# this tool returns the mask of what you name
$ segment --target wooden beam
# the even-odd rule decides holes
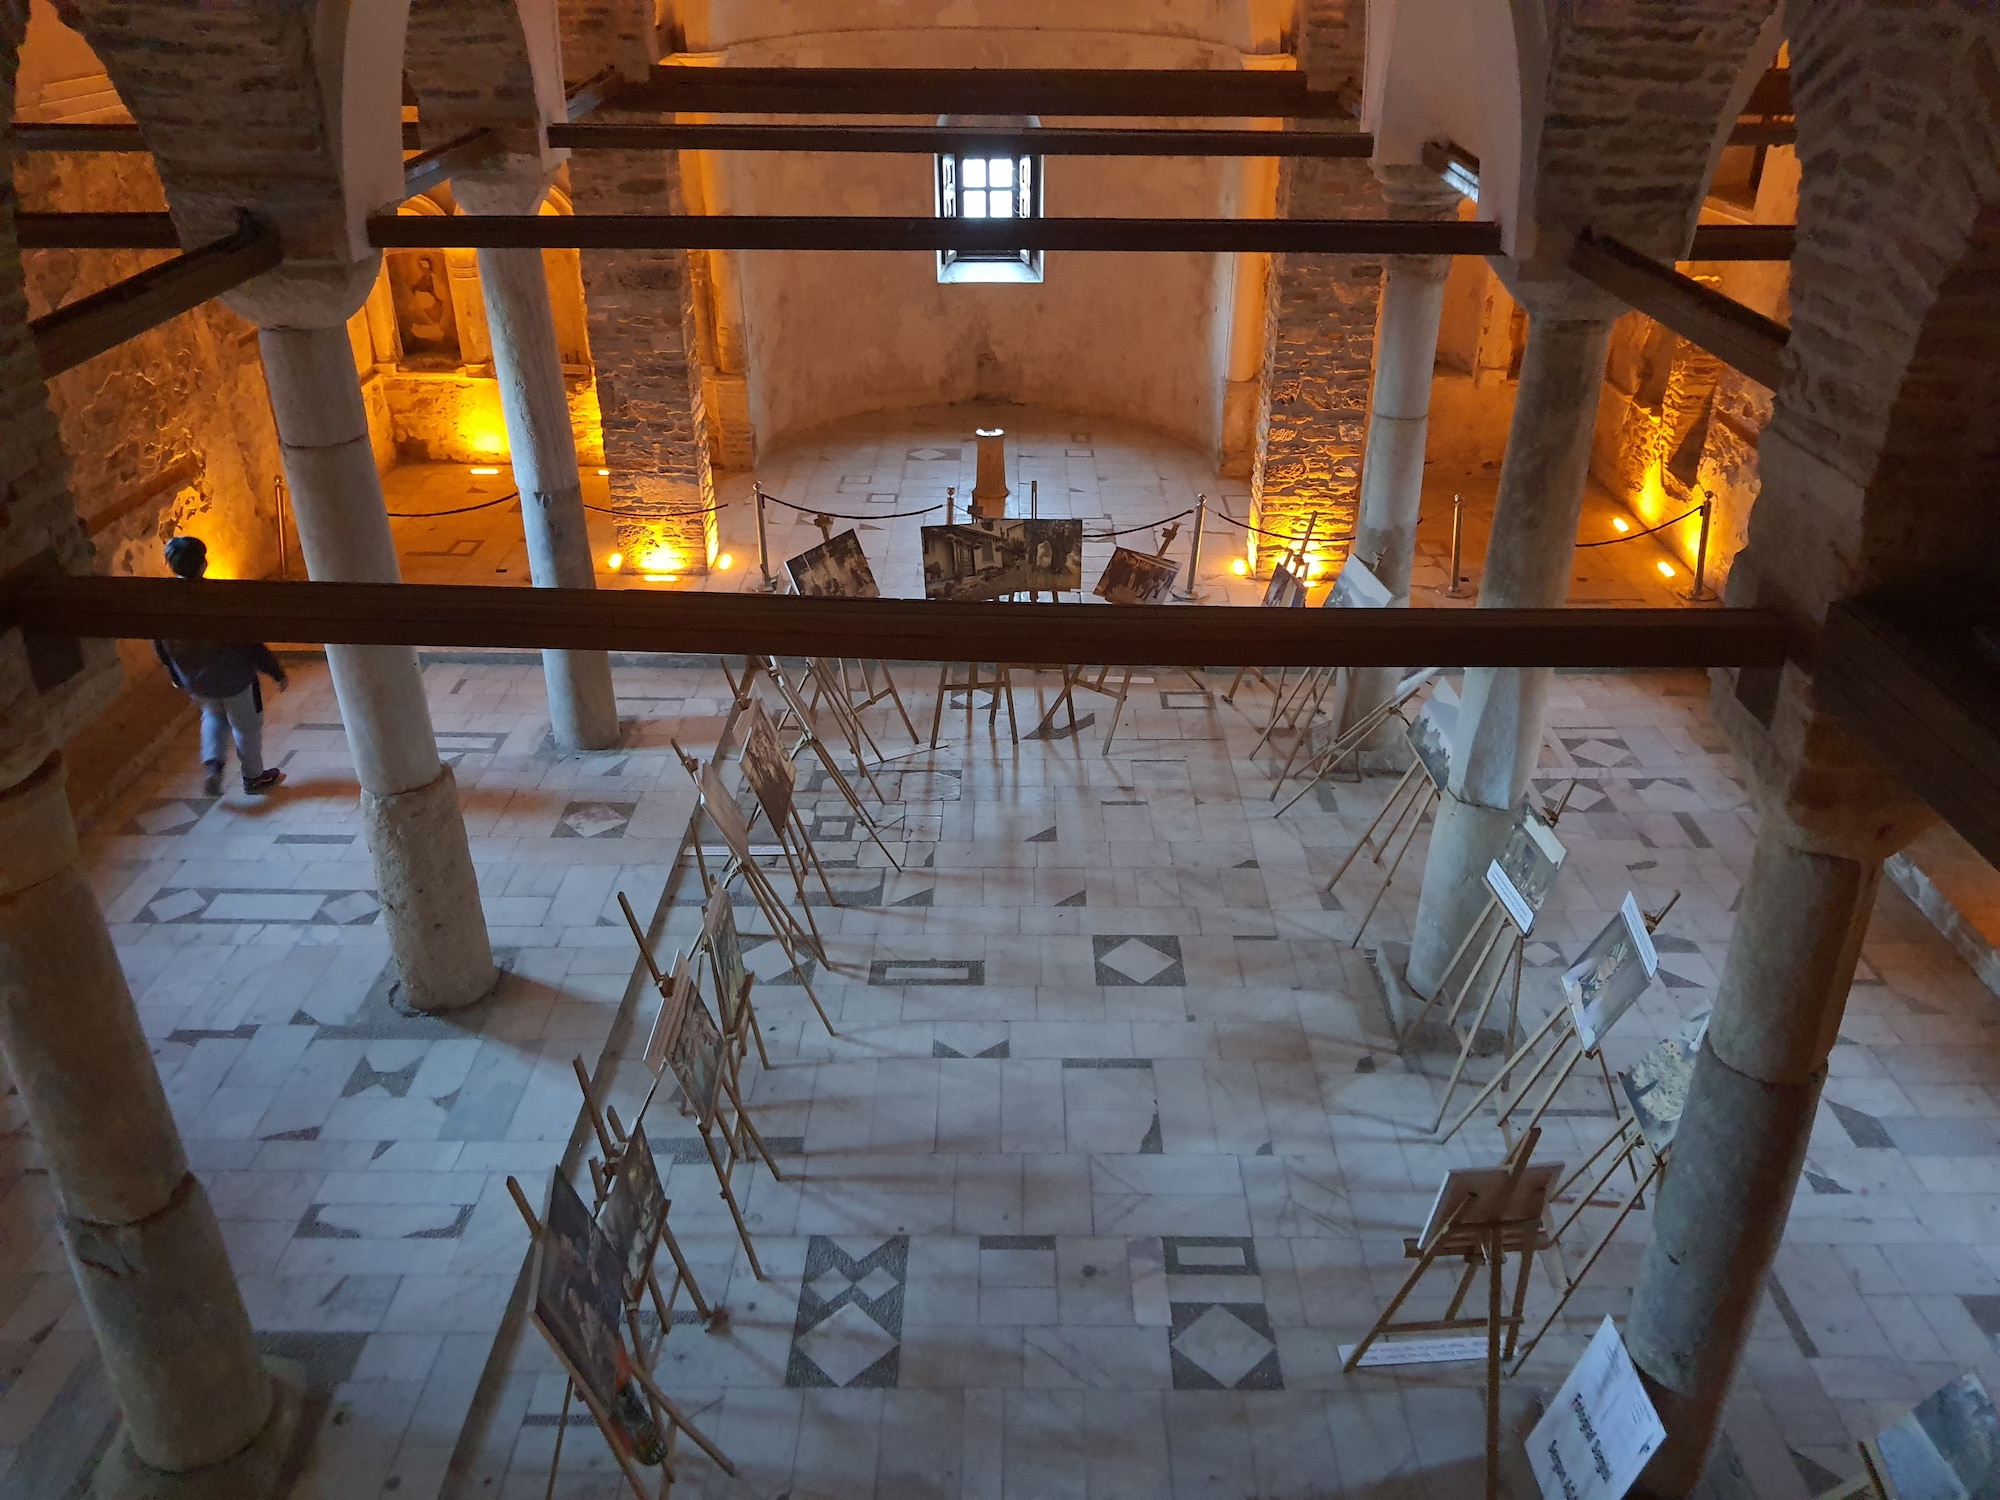
[[[1741,111],[1742,115],[1763,116],[1793,116],[1795,111],[1789,85],[1789,72],[1787,68],[1774,67],[1767,70],[1753,88]]]
[[[37,123],[16,121],[12,125],[12,149],[15,153],[32,152],[143,152],[148,150],[137,124]]]
[[[1795,144],[1797,136],[1796,122],[1789,120],[1739,120],[1732,128],[1728,141],[1731,146],[1774,146]]]
[[[1796,226],[1789,224],[1716,224],[1696,226],[1686,261],[1716,262],[1727,261],[1789,261],[1792,257],[1796,236]]]
[[[1776,388],[1783,375],[1782,355],[1790,333],[1786,327],[1613,239],[1586,234],[1578,237],[1569,256],[1569,268],[1766,386]]]
[[[54,377],[278,265],[283,253],[276,229],[248,219],[238,231],[224,240],[187,252],[32,321],[31,330],[44,379]]]
[[[976,659],[1060,663],[1084,652],[1097,665],[1371,665],[1645,667],[1776,664],[1787,656],[1788,630],[1775,613],[1734,609],[1364,610],[964,603],[888,599],[859,601],[635,589],[581,590],[399,584],[288,583],[83,576],[20,581],[0,593],[0,622],[48,637],[251,639],[525,649],[556,648],[735,654],[752,652],[932,661]]]
[[[648,82],[627,84],[610,92],[605,105],[622,110],[694,113],[925,115],[954,114],[1228,117],[1348,119],[1352,113],[1338,96],[1311,88],[1307,76],[1297,71],[995,68],[946,69],[784,68],[752,67],[698,68],[659,66]]]
[[[1363,132],[1208,129],[1050,128],[1016,131],[960,126],[851,126],[750,124],[551,124],[546,132],[549,146],[577,150],[615,149],[924,154],[990,149],[993,154],[1035,154],[1049,156],[1188,156],[1370,158],[1373,153],[1373,136]]]
[[[15,216],[17,240],[21,250],[52,249],[152,249],[181,250],[181,243],[170,213],[153,213],[20,213]]]
[[[405,197],[420,195],[462,171],[474,170],[487,164],[499,153],[500,145],[497,135],[489,130],[481,129],[405,160]]]
[[[565,119],[572,124],[601,107],[610,93],[622,85],[623,81],[615,65],[605,68],[567,91],[565,95]]]

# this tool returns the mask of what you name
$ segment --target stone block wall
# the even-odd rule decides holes
[[[502,461],[488,445],[490,434],[506,434],[497,383],[492,378],[458,374],[400,371],[389,368],[366,380],[364,390],[379,390],[382,407],[381,421],[391,443],[393,462],[487,464]],[[579,462],[588,468],[605,466],[596,386],[589,375],[570,375],[565,382]]]

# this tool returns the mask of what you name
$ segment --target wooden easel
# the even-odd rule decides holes
[[[1396,877],[1398,870],[1425,818],[1437,807],[1443,791],[1432,781],[1420,757],[1415,759],[1390,793],[1380,810],[1329,880],[1325,889],[1330,894],[1364,848],[1374,844],[1371,862],[1379,866],[1407,820],[1408,831],[1388,868],[1382,885],[1372,899],[1349,946],[1357,947],[1372,917]],[[1379,843],[1373,841],[1385,818],[1390,819],[1388,830]]]
[[[1402,709],[1412,696],[1438,675],[1439,669],[1431,668],[1404,678],[1390,698],[1338,735],[1334,742],[1307,762],[1305,769],[1306,782],[1276,814],[1281,817],[1323,781],[1330,779],[1341,763],[1355,756],[1364,742],[1392,717],[1409,723]],[[1275,801],[1289,773],[1290,761],[1271,791],[1270,800]]]
[[[972,662],[963,664],[965,678],[961,683],[950,680],[954,663],[940,663],[937,694],[928,746],[934,750],[938,747],[942,716],[952,692],[965,692],[966,737],[969,745],[972,738],[975,694],[983,691],[989,694],[988,728],[995,727],[1003,696],[1008,715],[1011,741],[1018,744],[1019,738],[1010,668],[1007,663],[992,663],[992,677],[982,678],[981,668],[987,663]]]
[[[553,1496],[571,1401],[581,1395],[637,1500],[649,1499],[627,1446],[614,1434],[613,1423],[549,1327],[538,1314],[533,1318],[566,1374],[567,1382],[544,1498]],[[683,1432],[731,1477],[738,1472],[730,1460],[657,1385],[645,1360],[631,1360],[632,1374],[646,1398],[653,1423],[665,1433],[660,1482],[656,1493],[661,1499],[670,1494],[675,1479],[674,1452],[678,1433]],[[506,1185],[530,1232],[536,1277],[547,1248],[547,1234],[518,1180],[510,1174]],[[530,1298],[538,1296],[539,1288],[534,1288]]]
[[[1530,1131],[1500,1168],[1474,1174],[1451,1172],[1440,1192],[1440,1205],[1458,1185],[1478,1179],[1439,1225],[1426,1225],[1427,1233],[1404,1240],[1404,1254],[1417,1262],[1372,1327],[1343,1361],[1343,1370],[1352,1373],[1375,1340],[1392,1333],[1442,1333],[1484,1330],[1486,1337],[1486,1439],[1485,1494],[1488,1500],[1498,1500],[1500,1429],[1499,1392],[1502,1359],[1511,1355],[1521,1325],[1533,1257],[1547,1245],[1542,1223],[1550,1185],[1563,1169],[1559,1164],[1529,1167],[1540,1131]],[[1463,1256],[1464,1267],[1443,1319],[1396,1321],[1395,1316],[1435,1260]],[[1487,1269],[1488,1297],[1485,1317],[1461,1317],[1459,1313],[1481,1266]],[[1503,1312],[1504,1259],[1511,1252],[1522,1257],[1510,1309]]]
[[[1285,684],[1289,669],[1281,669],[1275,684],[1261,668],[1245,665],[1239,667],[1228,690],[1220,696],[1224,702],[1233,705],[1236,694],[1247,675],[1272,688],[1277,700],[1282,702],[1286,693]],[[1318,518],[1316,514],[1308,516],[1305,532],[1296,542],[1285,547],[1278,560],[1295,576],[1302,580],[1307,568],[1304,562]],[[1328,669],[1320,668],[1307,668],[1304,675],[1307,680]],[[1268,727],[1257,744],[1261,745],[1270,732]],[[1273,725],[1275,724],[1277,708],[1274,701]]]
[[[720,874],[712,879],[698,839],[695,846],[698,870],[705,891],[725,890],[732,879],[740,875],[799,977],[809,999],[831,1035],[836,1033],[812,985],[799,950],[804,948],[823,965],[829,963],[807,906],[807,926],[803,928],[787,909],[763,870],[750,858],[747,824],[715,774],[715,761],[702,765],[674,743],[674,748],[700,792],[701,808],[721,835],[731,855]],[[635,936],[641,936],[641,929],[633,922]]]
[[[857,791],[826,750],[806,706],[774,658],[748,658],[744,681],[745,692],[754,684],[754,671],[765,671],[784,704],[784,712],[777,717],[779,728],[788,728],[799,736],[789,752],[795,764],[809,749],[833,785],[893,868],[902,868],[884,842],[878,822],[864,807]],[[856,746],[856,768],[872,788],[878,802],[886,807],[886,800]]]
[[[743,1161],[762,1160],[776,1181],[784,1177],[743,1103],[740,1088],[741,1043],[726,1040],[700,1000],[691,971],[678,965],[672,975],[662,977],[648,945],[640,938],[641,952],[664,998],[643,1056],[655,1079],[639,1111],[640,1126],[665,1076],[671,1071],[695,1119],[696,1126],[754,1274],[762,1281],[765,1277],[732,1185],[734,1169]],[[713,1076],[701,1076],[699,1068],[709,1068]]]
[[[1109,755],[1121,722],[1122,714],[1137,667],[1128,665],[1120,667],[1093,667],[1078,665],[1067,665],[1061,668],[1062,680],[1060,691],[1029,737],[1034,739],[1048,731],[1058,711],[1067,706],[1069,730],[1073,733],[1077,730],[1074,693],[1080,689],[1113,698],[1109,724],[1101,755]],[[1209,691],[1190,669],[1182,668],[1197,692]],[[1119,674],[1118,686],[1109,685],[1114,673]]]
[[[759,811],[766,817],[792,875],[800,908],[812,922],[805,878],[807,868],[815,872],[830,905],[841,905],[831,886],[809,831],[797,809],[795,764],[776,740],[776,729],[760,703],[752,698],[747,711],[748,726],[740,764],[756,802],[745,830],[753,826]],[[768,749],[759,756],[752,748],[760,743]]]
[[[1560,1004],[1504,1062],[1440,1139],[1448,1141],[1497,1090],[1510,1087],[1516,1070],[1544,1043],[1548,1049],[1521,1083],[1519,1094],[1502,1109],[1496,1122],[1505,1133],[1516,1106],[1522,1103],[1552,1069],[1556,1070],[1523,1129],[1534,1129],[1578,1065],[1586,1058],[1597,1061],[1614,1118],[1621,1114],[1616,1090],[1600,1045],[1586,1047],[1576,1030],[1575,1019],[1568,1005]],[[1645,915],[1647,930],[1652,933],[1677,902],[1680,893],[1677,889],[1658,912]]]
[[[814,685],[813,707],[817,707],[822,695],[837,695],[848,716],[866,739],[878,762],[893,758],[882,753],[860,717],[866,710],[885,701],[892,702],[913,743],[911,750],[897,755],[912,753],[918,748],[918,736],[886,662],[879,659],[817,658],[808,662],[807,675]],[[850,660],[854,670],[852,678],[849,671]]]

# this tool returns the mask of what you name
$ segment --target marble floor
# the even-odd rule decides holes
[[[736,1463],[735,1478],[683,1449],[676,1494],[764,1500],[937,1496],[1455,1499],[1478,1491],[1479,1365],[1339,1371],[1339,1358],[1404,1276],[1404,1253],[1448,1167],[1495,1161],[1503,1145],[1489,1118],[1441,1146],[1427,1130],[1443,1087],[1434,1058],[1401,1056],[1356,927],[1381,877],[1370,863],[1325,886],[1391,782],[1333,783],[1277,816],[1270,754],[1251,755],[1271,696],[1216,673],[1141,673],[1106,757],[1107,699],[1085,697],[1080,730],[1028,735],[1055,676],[1019,678],[1020,742],[951,701],[940,748],[913,751],[888,705],[871,709],[887,854],[868,841],[824,774],[806,774],[800,795],[841,905],[814,904],[830,962],[798,972],[739,898],[770,1066],[747,1064],[748,1104],[784,1176],[749,1167],[736,1178],[766,1279],[751,1275],[697,1136],[664,1092],[645,1118],[681,1245],[727,1329],[676,1321],[656,1371],[663,1386]],[[605,755],[557,756],[533,658],[427,652],[424,673],[441,748],[456,766],[488,922],[508,973],[491,1000],[445,1019],[397,1009],[338,711],[323,666],[306,658],[271,706],[268,744],[290,779],[277,797],[205,799],[189,735],[86,838],[86,855],[193,1163],[205,1180],[266,1351],[303,1363],[319,1437],[299,1498],[542,1497],[560,1433],[555,1495],[601,1500],[623,1484],[595,1430],[561,1414],[564,1379],[517,1297],[528,1235],[506,1189],[511,1174],[537,1202],[558,1169],[588,1186],[576,1058],[629,1120],[651,1081],[640,1054],[657,1005],[616,905],[625,893],[667,955],[698,929],[694,864],[682,856],[694,797],[669,740],[706,756],[722,730],[730,690],[714,661],[632,656],[614,664],[627,744]],[[1847,1012],[1799,1195],[1733,1400],[1709,1495],[1804,1500],[1855,1469],[1853,1443],[1965,1368],[2000,1390],[2000,1028],[1994,997],[1900,894],[1885,884]],[[1570,854],[1527,955],[1526,1010],[1550,1005],[1556,976],[1631,889],[1648,909],[1681,892],[1659,936],[1663,976],[1606,1043],[1621,1068],[1712,1003],[1750,850],[1754,821],[1696,674],[1559,675],[1538,786],[1551,801],[1577,783],[1559,832]],[[0,1133],[0,1500],[78,1495],[116,1416],[64,1265],[45,1175],[10,1092]],[[1605,1313],[1622,1316],[1649,1225],[1639,1212],[1504,1396],[1509,1495],[1532,1495],[1517,1441]],[[1612,1129],[1603,1087],[1580,1083],[1548,1119],[1541,1159],[1577,1161]],[[1132,459],[1099,515],[1134,525],[1190,476]],[[1422,837],[1365,941],[1407,937]],[[936,670],[895,667],[911,716],[927,728]],[[1531,1318],[1555,1297],[1546,1265],[1531,1284]],[[828,1037],[805,997],[808,978],[840,1034]]]

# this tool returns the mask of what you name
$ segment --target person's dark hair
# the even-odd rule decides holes
[[[171,571],[179,577],[197,580],[203,576],[207,563],[207,551],[204,541],[191,535],[180,535],[169,540],[165,547],[165,560]]]

